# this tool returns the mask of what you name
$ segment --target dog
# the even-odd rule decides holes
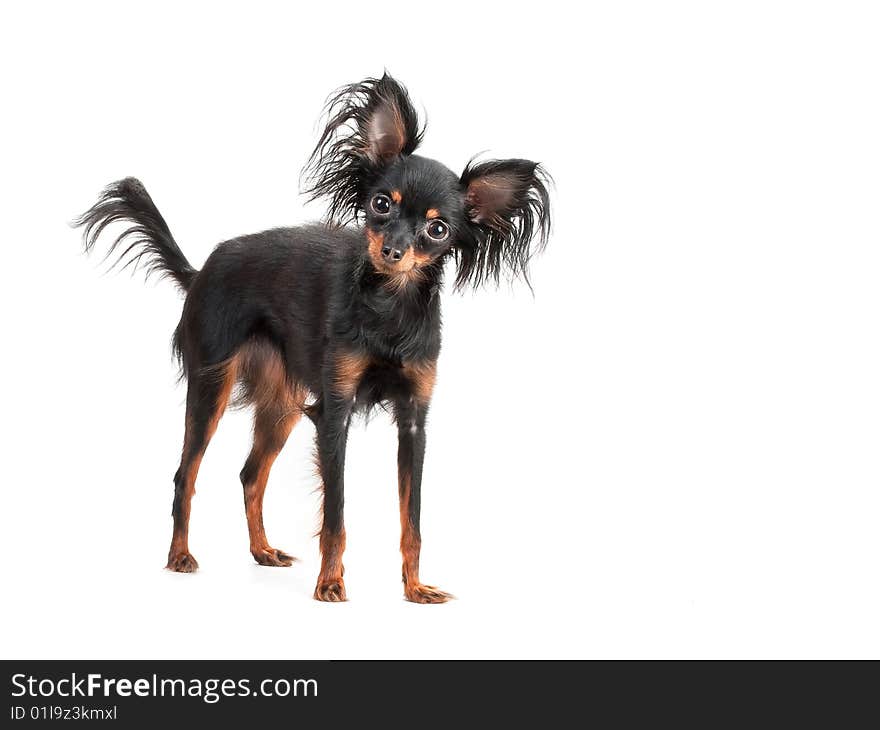
[[[315,424],[317,469],[322,483],[321,566],[313,598],[330,602],[346,601],[343,560],[346,538],[343,518],[345,445],[352,416],[379,406],[391,412],[398,430],[398,479],[404,595],[409,601],[425,604],[446,602],[452,595],[420,581],[420,500],[427,416],[434,387],[441,342],[440,292],[446,263],[456,266],[454,289],[498,282],[501,274],[527,281],[530,257],[546,245],[550,231],[549,176],[538,163],[522,159],[470,161],[460,176],[439,162],[414,154],[425,132],[405,88],[386,73],[339,89],[327,100],[324,129],[304,169],[304,191],[310,200],[328,199],[327,218],[320,224],[270,230],[221,242],[198,271],[189,263],[142,183],[130,177],[109,185],[95,204],[73,223],[82,229],[84,249],[89,253],[107,226],[120,221],[129,225],[109,246],[106,256],[173,280],[186,295],[172,345],[187,384],[185,430],[181,461],[174,478],[173,533],[166,568],[188,574],[199,567],[188,545],[188,522],[200,463],[227,405],[253,407],[253,446],[241,472],[251,553],[260,566],[290,566],[295,558],[269,545],[262,520],[263,499],[271,466],[303,414]]]

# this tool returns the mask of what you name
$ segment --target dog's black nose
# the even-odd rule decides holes
[[[387,246],[384,246],[381,251],[384,258],[393,261],[399,261],[402,257],[402,252],[398,249]]]

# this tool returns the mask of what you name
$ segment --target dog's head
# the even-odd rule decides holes
[[[450,254],[457,262],[456,287],[498,279],[502,270],[527,279],[533,248],[545,245],[550,227],[549,199],[546,184],[547,176],[537,163],[522,159],[495,160],[468,164],[459,176],[440,163],[414,154],[424,133],[406,89],[387,74],[380,79],[368,79],[339,90],[327,103],[327,123],[306,168],[309,184],[307,191],[311,198],[329,197],[328,220],[340,224],[360,220],[364,221],[370,259],[375,269],[400,287],[422,278],[429,267],[440,267]]]

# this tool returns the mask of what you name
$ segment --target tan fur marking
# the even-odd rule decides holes
[[[415,264],[415,254],[414,249],[411,247],[404,252],[403,256],[395,266],[399,271],[399,273],[405,273],[411,270]]]
[[[297,390],[290,396],[289,400],[279,399],[274,407],[269,405],[257,406],[254,421],[254,441],[248,462],[256,464],[256,472],[252,481],[244,485],[244,496],[251,552],[258,563],[266,565],[288,565],[294,560],[282,552],[271,547],[266,536],[263,520],[263,500],[271,468],[291,431],[301,418],[305,391]]]
[[[402,196],[399,190],[393,190],[390,197],[396,204],[400,204],[402,201]]]
[[[238,369],[238,362],[234,357],[216,367],[216,376],[222,383],[215,404],[214,410],[206,426],[203,440],[206,446],[216,431],[218,423],[224,412],[237,377]],[[204,451],[194,458],[186,477],[187,484],[195,479],[195,474],[198,470]],[[192,424],[187,419],[183,450],[184,456],[188,453],[192,444]]]
[[[237,378],[239,369],[239,364],[236,358],[233,358],[224,372],[222,386],[216,400],[214,413],[210,421],[207,429],[206,440],[210,439],[215,432],[220,419],[225,411],[229,399]]]
[[[426,219],[430,220],[431,219],[440,217],[440,211],[434,208],[429,208],[426,213]]]
[[[258,413],[268,410],[275,412],[278,418],[285,417],[294,413],[302,414],[302,407],[307,395],[305,388],[291,381],[280,353],[272,344],[260,339],[255,339],[242,346],[234,356],[240,388],[232,402],[233,407],[253,405]]]
[[[344,528],[339,534],[335,534],[322,532],[320,536],[319,544],[322,555],[321,577],[327,580],[343,577],[344,569],[342,563],[342,556],[344,552],[346,543],[346,534]]]
[[[419,561],[421,541],[413,527],[409,517],[411,494],[411,474],[402,471],[399,476],[399,485],[401,536],[400,548],[403,558],[403,578],[405,585],[410,586],[419,584]]]
[[[406,378],[412,383],[415,396],[419,402],[426,403],[430,400],[434,387],[436,379],[436,361],[428,361],[426,362],[405,362],[403,365],[403,372]]]
[[[346,539],[345,529],[338,534],[322,531],[319,542],[322,559],[321,568],[314,595],[316,600],[331,602],[340,602],[346,600],[345,584],[343,579],[344,569],[342,558],[345,549]]]
[[[433,586],[422,584],[419,577],[419,567],[421,543],[421,539],[410,519],[409,514],[412,488],[411,481],[411,474],[407,469],[399,470],[399,487],[401,530],[401,537],[400,548],[403,559],[402,574],[406,599],[412,602],[425,604],[436,603],[443,603],[455,597],[454,596]]]
[[[433,257],[412,247],[408,248],[404,253],[400,261],[392,263],[384,259],[381,252],[384,242],[384,234],[366,228],[366,235],[368,242],[368,252],[375,270],[387,277],[386,286],[393,291],[398,292],[402,290],[409,284],[423,280],[424,276],[420,269],[433,261]]]
[[[415,266],[405,271],[389,273],[384,286],[389,290],[396,294],[402,292],[408,285],[419,282],[424,280],[424,275],[419,266]]]
[[[377,271],[382,272],[386,267],[381,251],[384,244],[384,234],[376,232],[369,228],[366,228],[366,235],[368,242],[368,252],[374,267]]]
[[[350,398],[355,395],[356,390],[362,376],[369,364],[369,358],[361,354],[349,353],[341,353],[336,357],[335,368],[335,381],[340,395],[346,398]]]
[[[420,251],[414,251],[415,266],[420,268],[425,266],[429,264],[433,261],[433,256],[427,253]]]

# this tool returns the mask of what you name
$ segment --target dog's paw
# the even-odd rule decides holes
[[[193,573],[199,568],[198,563],[194,557],[188,552],[170,554],[167,562],[166,569],[176,572],[185,573]]]
[[[405,586],[405,599],[415,603],[426,604],[444,603],[456,597],[451,594],[432,586],[421,584],[415,584],[411,586]]]
[[[344,583],[342,578],[328,580],[319,580],[314,593],[314,598],[319,601],[330,602],[342,602],[347,600]]]
[[[297,559],[292,556],[287,554],[280,550],[271,547],[267,547],[256,550],[252,550],[252,554],[257,563],[264,566],[283,567],[290,567]]]

